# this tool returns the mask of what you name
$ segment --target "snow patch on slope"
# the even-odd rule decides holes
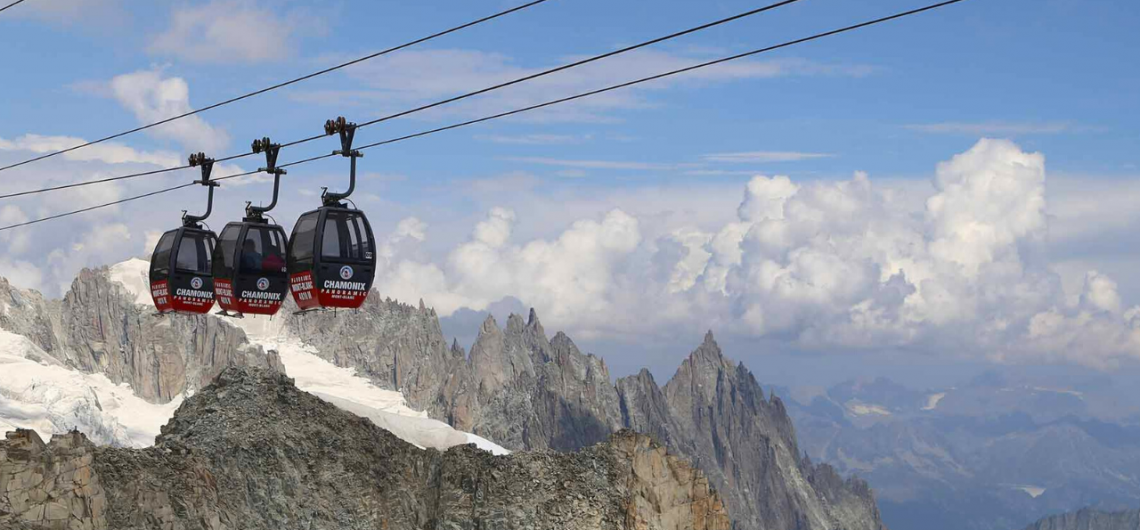
[[[110,267],[110,280],[119,283],[129,292],[135,296],[135,304],[148,305],[152,303],[150,291],[149,272],[150,263],[141,259],[133,258]]]
[[[940,393],[933,394],[927,397],[927,401],[926,405],[921,409],[925,411],[935,410],[942,399],[946,397],[947,393],[944,392]]]
[[[381,389],[356,373],[355,369],[339,367],[319,357],[313,347],[305,345],[298,339],[291,336],[285,328],[283,319],[258,316],[247,316],[232,322],[245,331],[251,342],[260,345],[267,350],[277,350],[288,375],[294,379],[298,388],[313,394],[343,410],[368,418],[382,428],[419,447],[443,450],[453,446],[474,443],[480,448],[497,455],[510,454],[507,450],[490,441],[472,434],[456,430],[446,423],[429,418],[426,413],[409,408],[401,392]]]
[[[0,435],[18,428],[33,429],[45,439],[77,428],[97,444],[133,447],[148,447],[183,400],[180,395],[168,404],[152,404],[138,397],[127,384],[116,385],[103,374],[84,374],[65,367],[25,337],[0,330]]]
[[[853,400],[846,403],[847,410],[853,414],[861,416],[872,415],[890,416],[891,412],[885,408],[879,405],[861,403]]]

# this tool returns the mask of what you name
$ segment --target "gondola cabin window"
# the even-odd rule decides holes
[[[284,240],[277,231],[262,227],[250,226],[246,232],[246,236],[242,246],[241,269],[243,273],[279,276],[284,276],[286,272],[286,264],[285,259],[286,253]]]
[[[303,216],[299,219],[292,236],[292,252],[291,256],[294,262],[290,266],[295,270],[301,270],[297,265],[308,267],[312,265],[315,235],[319,216],[319,212],[313,212]]]
[[[222,232],[220,236],[220,266],[219,277],[232,278],[234,273],[235,261],[234,257],[241,228],[241,224],[229,224]]]
[[[152,259],[152,273],[158,277],[165,278],[170,274],[170,255],[173,247],[173,243],[176,235],[176,231],[172,231],[164,234],[159,241]]]
[[[198,274],[209,274],[211,270],[211,253],[212,241],[207,241],[208,238],[203,235],[195,235],[185,234],[181,239],[176,259],[176,268],[180,271]]]
[[[364,220],[360,214],[353,212],[328,212],[322,237],[322,257],[340,260],[356,260],[361,261],[370,260],[372,256],[372,251],[369,244],[368,234],[364,226]]]

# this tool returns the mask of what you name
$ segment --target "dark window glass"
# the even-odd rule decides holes
[[[361,259],[369,260],[373,259],[373,251],[368,230],[366,224],[364,216],[359,214],[354,214],[355,223],[361,239],[359,254],[362,258]]]
[[[339,215],[335,213],[329,213],[326,220],[322,237],[322,257],[338,259],[342,257],[341,253],[343,232],[342,227],[344,222]]]
[[[184,233],[179,244],[175,258],[177,270],[194,274],[211,274],[211,251],[214,241],[212,237],[207,234],[195,233]]]
[[[152,273],[161,277],[160,279],[164,279],[170,274],[170,256],[176,234],[176,231],[171,231],[164,234],[160,239],[152,256],[151,267]]]
[[[302,268],[295,265],[311,266],[314,254],[314,246],[319,212],[314,212],[303,216],[299,219],[293,231],[289,246],[290,252],[291,266],[298,269]]]
[[[235,261],[234,257],[237,246],[237,241],[240,234],[241,225],[229,225],[222,232],[220,238],[220,244],[218,260],[219,274],[220,275],[231,279],[234,273]]]
[[[199,262],[198,246],[196,240],[188,235],[184,235],[180,242],[176,258],[176,268],[180,270],[193,272],[197,270]]]
[[[331,212],[327,215],[322,242],[322,256],[335,259],[364,261],[372,259],[372,251],[371,244],[362,214],[353,212]]]
[[[286,274],[286,252],[284,242],[284,234],[276,228],[252,226],[247,229],[245,238],[242,243],[240,266],[243,274],[252,274],[264,276],[277,276]]]
[[[200,254],[204,257],[204,261],[199,264],[200,270],[207,274],[212,274],[213,250],[216,244],[216,238],[210,233],[201,240]]]

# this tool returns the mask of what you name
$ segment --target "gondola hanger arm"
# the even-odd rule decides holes
[[[206,212],[202,216],[188,215],[188,211],[183,210],[183,226],[188,227],[197,228],[199,224],[211,215],[214,192],[214,188],[220,186],[220,183],[210,179],[215,160],[206,156],[200,152],[189,155],[189,165],[193,167],[197,166],[201,168],[201,180],[194,182],[208,187],[208,203]]]

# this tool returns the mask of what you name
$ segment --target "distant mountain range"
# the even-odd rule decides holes
[[[1140,530],[1140,511],[1107,512],[1091,509],[1085,509],[1075,512],[1046,517],[1029,526],[1024,530]]]
[[[1042,517],[1087,507],[1114,510],[1135,508],[1140,502],[1140,426],[1129,419],[1100,420],[1095,413],[1097,397],[1078,391],[986,374],[958,387],[923,391],[911,389],[885,379],[840,384],[814,395],[788,389],[775,390],[800,395],[787,403],[803,448],[814,459],[832,464],[843,474],[856,474],[867,479],[876,492],[885,523],[894,530],[1006,530],[1020,528]]]

